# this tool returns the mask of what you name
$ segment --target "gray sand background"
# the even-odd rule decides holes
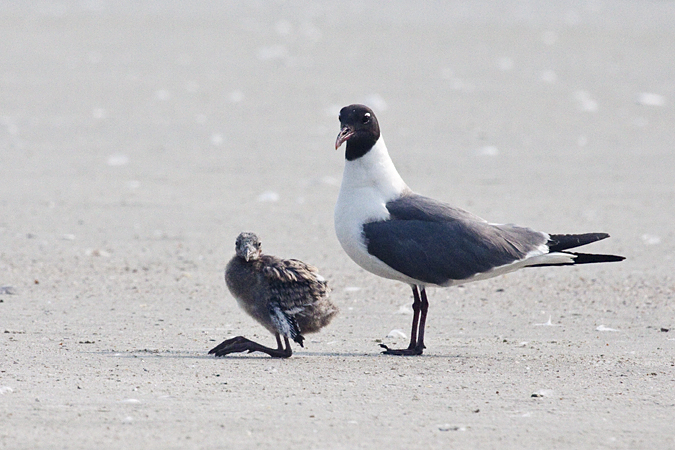
[[[335,2],[4,2],[0,4],[0,281],[6,287],[0,297],[0,449],[345,448],[558,448],[675,449],[675,2],[669,1],[622,2]],[[340,106],[362,101],[376,109],[393,160],[412,189],[467,209],[494,222],[513,222],[552,232],[608,231],[613,237],[587,250],[623,254],[627,261],[590,267],[533,269],[458,288],[431,290],[426,354],[412,359],[380,355],[377,343],[405,345],[407,339],[387,336],[394,330],[409,334],[411,293],[408,286],[369,275],[347,259],[333,233],[332,214],[343,166],[343,154],[333,149]],[[240,334],[273,345],[273,337],[240,310],[225,288],[222,272],[240,230],[257,231],[267,252],[315,263],[330,280],[341,314],[286,361],[252,354],[216,359],[205,353],[225,338]]]

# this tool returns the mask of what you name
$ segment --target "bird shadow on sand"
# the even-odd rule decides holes
[[[125,358],[161,358],[180,359],[221,360],[234,359],[238,360],[251,359],[286,359],[291,360],[295,359],[300,360],[307,358],[325,357],[334,358],[338,357],[349,358],[374,358],[378,357],[390,359],[403,358],[411,358],[404,356],[383,355],[379,350],[371,353],[357,352],[316,352],[304,351],[296,352],[289,358],[272,358],[267,355],[255,353],[243,353],[231,354],[221,357],[217,357],[208,354],[208,351],[178,350],[142,349],[136,350],[106,350],[91,352],[110,357]],[[451,359],[462,358],[466,356],[455,354],[424,354],[413,357],[419,359],[438,358]]]

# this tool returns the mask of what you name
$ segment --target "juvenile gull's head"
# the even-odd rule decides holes
[[[248,261],[257,260],[261,255],[261,243],[256,234],[252,232],[242,232],[237,238],[235,246],[236,255],[248,262]]]

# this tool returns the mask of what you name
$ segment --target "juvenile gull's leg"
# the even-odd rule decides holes
[[[285,345],[285,350],[282,343],[280,335],[276,333],[277,348],[275,349],[261,345],[242,336],[238,336],[224,341],[220,344],[209,351],[209,354],[215,354],[216,357],[224,356],[231,353],[246,352],[251,353],[256,351],[265,353],[272,357],[279,358],[289,358],[292,354],[292,349],[289,341],[287,337],[284,337]]]

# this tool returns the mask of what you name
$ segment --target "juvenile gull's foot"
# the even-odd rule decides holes
[[[238,336],[233,338],[225,340],[220,344],[209,351],[209,354],[213,354],[217,357],[225,356],[231,353],[246,352],[251,353],[257,351],[265,353],[272,357],[281,358],[287,358],[292,355],[292,351],[288,345],[286,349],[280,348],[275,349],[263,346],[242,336]]]

